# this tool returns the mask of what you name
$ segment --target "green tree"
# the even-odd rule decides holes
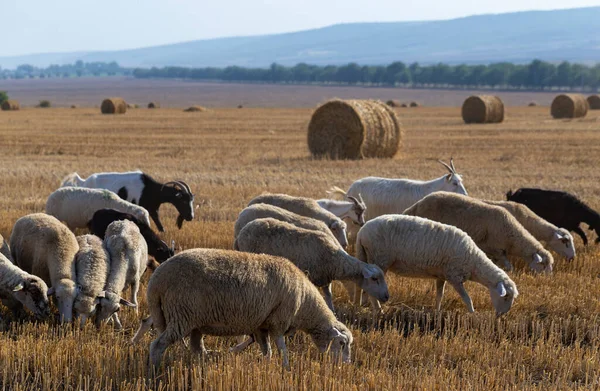
[[[0,104],[1,104],[5,101],[9,99],[7,92],[3,91],[0,91]]]

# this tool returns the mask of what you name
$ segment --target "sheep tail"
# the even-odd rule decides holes
[[[344,200],[347,196],[347,192],[340,188],[336,186],[332,186],[326,193],[326,194],[334,199],[339,199]]]
[[[72,186],[75,187],[80,186],[86,181],[80,177],[77,172],[73,172],[62,179],[60,187]]]

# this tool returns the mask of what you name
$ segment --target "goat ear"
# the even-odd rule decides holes
[[[511,199],[509,198],[511,198],[513,194],[513,193],[511,188],[506,194],[506,199],[509,200]]]
[[[13,292],[17,292],[20,291],[24,289],[24,284],[21,282],[12,289]]]
[[[507,293],[505,286],[503,282],[499,282],[496,288],[497,292],[498,293],[500,297],[504,297],[508,294]]]
[[[447,174],[446,177],[446,181],[450,181],[452,177],[452,174]]]
[[[49,297],[54,295],[55,293],[55,289],[54,287],[50,287],[47,292],[47,296]]]
[[[126,306],[135,308],[136,306],[137,308],[136,304],[134,304],[122,298],[120,298],[119,303]]]
[[[542,257],[537,253],[536,253],[533,255],[533,259],[535,263],[541,264],[543,261]]]

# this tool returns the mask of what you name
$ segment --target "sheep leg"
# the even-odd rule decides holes
[[[458,293],[467,307],[468,311],[472,313],[475,312],[471,299],[462,282],[458,282],[460,283],[450,283],[453,287]]]
[[[437,279],[436,282],[436,311],[441,311],[441,303],[445,288],[446,281],[441,279]]]
[[[145,334],[149,331],[152,326],[152,319],[153,318],[149,317],[147,318],[142,320],[141,322],[138,330],[134,336],[131,341],[131,343],[135,344],[139,342],[144,335]]]
[[[259,331],[255,333],[254,337],[260,346],[263,356],[264,356],[268,359],[272,358],[272,353],[271,346],[269,342],[269,338],[268,333],[261,331]]]
[[[321,288],[323,292],[325,300],[327,305],[333,313],[335,311],[334,308],[332,296],[331,286],[331,282],[329,284]]]
[[[136,316],[138,313],[138,306],[139,308],[137,297],[138,292],[140,283],[139,279],[136,279],[132,282],[131,287],[131,302],[135,305],[134,309]]]
[[[202,333],[197,329],[193,329],[190,335],[190,347],[193,353],[197,354],[201,357],[208,355],[208,350],[205,348]]]
[[[584,245],[586,245],[588,244],[588,240],[586,235],[584,231],[578,226],[573,229],[573,231],[579,235],[583,241]]]
[[[230,347],[230,352],[234,353],[238,353],[243,351],[244,350],[253,343],[255,342],[255,335],[251,335],[247,338],[245,340],[243,336],[241,337],[242,341],[235,346],[231,348]]]
[[[115,311],[111,317],[113,321],[114,328],[117,330],[121,330],[122,329],[122,325],[119,318],[117,313]]]
[[[163,355],[168,346],[181,339],[181,336],[167,328],[164,332],[159,335],[158,338],[153,341],[150,346],[150,356],[151,362],[155,369],[159,369]]]
[[[287,348],[285,343],[284,336],[285,335],[280,335],[274,340],[276,341],[276,345],[278,349],[282,356],[283,363],[282,363],[284,368],[288,370],[290,369],[289,362],[289,356]]]
[[[350,299],[350,301],[353,301],[354,299],[356,285],[352,282],[350,281],[342,281],[342,283],[347,292],[348,295]]]

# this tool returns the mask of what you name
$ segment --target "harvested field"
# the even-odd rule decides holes
[[[200,115],[189,115],[161,98],[162,110],[132,110],[121,116],[104,116],[95,108],[36,110],[32,108],[0,113],[0,233],[8,239],[13,222],[24,214],[43,210],[46,198],[57,186],[65,174],[76,171],[84,177],[94,172],[140,169],[161,180],[184,179],[196,194],[197,218],[176,229],[176,209],[170,205],[161,207],[161,218],[167,231],[161,236],[169,243],[173,238],[181,248],[204,247],[231,248],[234,221],[248,200],[265,190],[321,198],[332,184],[346,189],[354,180],[368,175],[433,179],[447,172],[435,160],[453,158],[471,196],[501,200],[507,190],[529,185],[568,190],[600,210],[600,173],[596,168],[600,162],[600,115],[590,111],[586,119],[552,120],[546,107],[508,107],[511,116],[502,124],[464,125],[459,107],[435,108],[424,98],[425,108],[398,111],[404,130],[403,149],[394,159],[368,159],[350,162],[311,159],[306,143],[307,129],[316,101],[305,109],[235,109],[239,96],[229,109],[214,109]],[[456,292],[448,288],[439,315],[434,310],[433,281],[388,276],[391,300],[383,306],[385,314],[377,324],[371,324],[369,308],[354,308],[340,284],[333,285],[338,316],[349,325],[355,337],[351,364],[341,365],[320,361],[318,352],[306,336],[299,332],[289,341],[291,371],[282,371],[277,353],[270,362],[262,358],[256,344],[237,356],[227,351],[238,341],[234,338],[206,338],[206,347],[214,352],[203,362],[178,343],[164,355],[169,369],[155,377],[147,377],[148,346],[154,336],[146,336],[140,345],[131,346],[128,341],[139,325],[133,310],[123,309],[120,314],[125,330],[117,332],[105,325],[98,333],[90,324],[82,331],[47,323],[7,326],[8,311],[3,307],[0,325],[0,358],[4,389],[68,390],[141,389],[245,390],[348,389],[396,390],[400,389],[495,390],[599,389],[600,385],[600,283],[600,247],[594,244],[584,248],[576,236],[577,257],[571,264],[556,258],[554,276],[538,276],[519,266],[511,275],[521,292],[511,312],[496,320],[486,288],[473,283],[466,284],[477,312],[469,315]],[[141,294],[140,317],[146,315],[145,294]],[[533,99],[528,95],[521,105]]]

